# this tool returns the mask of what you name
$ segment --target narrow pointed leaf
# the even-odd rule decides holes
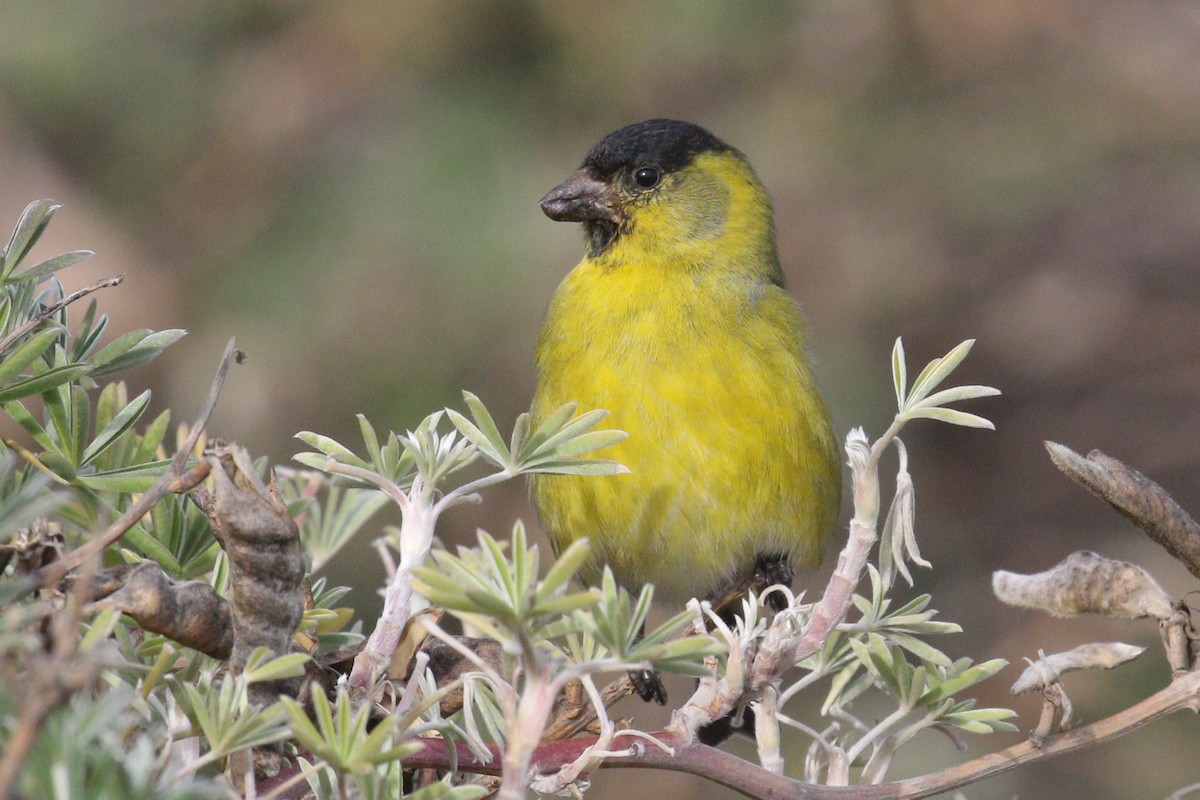
[[[103,452],[138,421],[148,405],[151,395],[150,391],[146,390],[122,409],[85,449],[81,461],[82,466],[88,464]]]
[[[996,396],[1001,394],[1000,390],[990,386],[974,385],[964,385],[936,392],[916,404],[914,408],[932,407],[943,406],[949,403],[992,396]]]
[[[943,408],[926,408],[919,407],[904,413],[911,418],[928,418],[960,426],[993,430],[995,429],[994,424],[989,420],[980,416],[955,409]]]
[[[39,422],[33,417],[23,405],[16,401],[8,401],[3,404],[4,411],[11,417],[27,432],[31,435],[38,445],[47,450],[51,450],[54,445],[49,435]]]
[[[6,353],[0,363],[0,385],[7,384],[17,378],[20,373],[47,350],[62,332],[62,327],[55,326],[40,331],[22,342],[14,349]]]
[[[967,668],[957,675],[943,681],[920,698],[919,705],[927,706],[952,696],[965,689],[990,677],[1005,667],[1008,662],[1003,659],[993,659],[986,662]]]
[[[903,409],[905,405],[907,386],[907,373],[904,350],[901,337],[898,337],[894,345],[891,358],[892,364],[893,380],[898,409]]]
[[[525,449],[529,452],[534,452],[546,442],[549,437],[559,432],[568,422],[576,412],[578,405],[572,402],[561,406],[547,416],[527,440]]]
[[[550,597],[563,586],[567,584],[587,559],[591,552],[591,547],[588,538],[583,538],[575,541],[559,555],[541,582],[538,593],[539,602],[544,598]]]
[[[491,445],[499,452],[504,455],[506,461],[509,454],[504,439],[490,413],[480,399],[475,395],[469,392],[464,392],[464,398],[475,424]]]
[[[3,273],[0,278],[7,280],[12,271],[26,255],[42,233],[55,213],[61,206],[48,200],[39,200],[29,204],[23,211],[4,251]]]
[[[76,476],[75,481],[79,484],[98,491],[110,491],[126,493],[144,492],[151,487],[171,464],[171,459],[165,459],[132,466],[102,471]]]
[[[13,278],[18,281],[39,280],[56,272],[80,262],[94,255],[94,251],[86,250],[77,250],[64,253],[41,262],[16,274]]]
[[[603,430],[584,433],[551,448],[545,447],[538,454],[545,453],[550,457],[546,460],[561,460],[602,449],[617,443],[627,438],[628,434],[623,431],[615,430]]]
[[[338,461],[347,464],[365,469],[370,469],[370,465],[364,460],[355,454],[351,450],[330,437],[305,431],[296,434],[296,438],[318,451]]]
[[[94,358],[92,362],[97,364],[94,374],[97,377],[114,374],[152,361],[168,347],[186,335],[186,331],[182,329],[169,329],[149,334],[123,353],[103,363]]]
[[[567,459],[560,461],[552,461],[524,470],[529,473],[592,476],[598,477],[627,474],[631,471],[623,465],[615,461],[600,459]]]
[[[54,367],[36,375],[9,385],[0,391],[0,404],[32,395],[45,393],[63,384],[88,374],[93,370],[89,364],[69,364],[64,366]]]
[[[559,445],[592,429],[604,418],[610,413],[605,409],[595,409],[578,415],[566,422],[556,431],[551,433],[536,448],[528,447],[522,453],[523,460],[539,455],[553,452]],[[567,404],[574,409],[575,404]]]
[[[363,414],[356,415],[364,442],[368,459],[374,464],[381,456],[381,450],[376,432],[371,424]]]
[[[913,404],[921,401],[952,373],[969,353],[974,343],[975,339],[968,339],[958,345],[944,356],[931,361],[914,382],[911,393],[907,399],[907,407],[911,408]]]

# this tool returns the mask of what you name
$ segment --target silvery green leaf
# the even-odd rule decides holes
[[[135,424],[144,412],[150,400],[151,392],[147,389],[121,410],[84,450],[80,462],[81,466],[88,464],[100,455]]]
[[[896,396],[898,409],[903,409],[905,405],[907,386],[907,374],[904,350],[901,337],[897,337],[893,349],[891,358],[894,388]]]
[[[529,436],[531,421],[530,415],[526,412],[519,415],[515,422],[509,445],[509,452],[513,454],[519,454],[524,448]]]
[[[3,409],[11,417],[27,432],[32,436],[39,446],[46,450],[52,450],[55,446],[53,441],[47,432],[42,426],[28,411],[21,403],[14,400],[3,403]]]
[[[64,253],[41,262],[12,276],[15,281],[38,281],[56,272],[80,262],[94,255],[94,251],[86,250],[77,250]]]
[[[578,403],[570,402],[564,404],[548,415],[526,441],[524,450],[530,453],[535,452],[545,444],[550,438],[563,430],[573,418],[578,408]]]
[[[131,345],[124,336],[115,341],[91,358],[94,366],[93,377],[100,377],[112,374],[147,363],[157,357],[166,348],[186,335],[186,331],[181,329],[169,329],[157,332],[136,331]],[[122,347],[113,349],[120,342]]]
[[[87,364],[67,364],[53,367],[31,377],[11,384],[0,391],[0,403],[48,392],[55,388],[80,378],[92,372],[92,366]]]
[[[558,461],[596,450],[602,449],[625,439],[628,435],[624,431],[614,430],[589,431],[553,446],[548,443],[538,451],[538,455],[548,460]],[[542,460],[535,457],[521,465],[535,466]]]
[[[946,698],[951,697],[961,691],[987,679],[1005,667],[1008,662],[1003,659],[993,659],[977,665],[968,667],[960,671],[952,670],[953,674],[935,685],[919,699],[918,704],[922,706],[932,706]]]
[[[952,711],[940,717],[943,722],[972,733],[983,734],[1004,731],[1014,732],[1018,730],[1016,726],[1005,721],[1016,716],[1016,712],[1010,709],[998,708],[989,708],[977,709],[969,708],[961,711]]]
[[[974,343],[975,339],[968,339],[958,345],[944,356],[932,360],[922,371],[914,382],[906,403],[906,408],[912,408],[913,404],[918,403],[936,388],[962,361],[970,351]]]
[[[13,380],[27,367],[43,354],[55,341],[62,332],[62,328],[58,326],[53,326],[40,331],[21,342],[16,348],[4,354],[3,359],[0,363],[0,385],[6,384]]]
[[[584,433],[594,427],[609,413],[605,410],[598,408],[560,422],[564,416],[575,411],[577,404],[569,403],[559,408],[540,426],[534,436],[527,441],[524,448],[513,451],[521,462],[540,455],[554,452],[559,445]]]
[[[928,408],[918,407],[905,412],[909,418],[928,418],[966,427],[980,428],[994,430],[994,424],[983,417],[954,409],[942,408]]]
[[[305,666],[312,661],[308,653],[293,653],[271,658],[271,651],[264,647],[260,647],[255,650],[248,659],[243,672],[244,680],[248,683],[271,681],[303,676],[305,672]]]
[[[74,480],[79,484],[98,491],[109,491],[125,493],[145,492],[159,479],[171,463],[170,458],[131,466],[99,471],[92,473],[78,475]]]
[[[531,473],[569,475],[594,476],[608,476],[626,474],[630,472],[628,468],[618,462],[601,459],[567,459],[560,461],[550,461],[524,471]]]
[[[356,455],[348,448],[329,437],[306,431],[295,434],[296,438],[327,456],[343,463],[364,469],[369,469],[368,463]],[[314,465],[307,458],[301,462],[326,472],[323,461]],[[299,454],[295,459],[300,460]]]
[[[49,200],[39,200],[28,204],[21,214],[0,259],[0,280],[7,280],[17,266],[40,237],[51,219],[61,206]]]
[[[951,666],[952,660],[942,652],[918,638],[908,634],[889,631],[886,636],[889,642],[906,650],[921,660],[935,665],[947,667]]]
[[[944,406],[948,403],[991,396],[997,396],[1001,394],[1000,390],[990,386],[974,385],[964,385],[944,390],[933,394],[911,407],[933,407]]]
[[[378,437],[374,428],[366,417],[362,413],[355,415],[359,424],[360,434],[363,439],[367,455],[370,460],[377,468],[380,466],[379,461],[381,457],[381,450]]]
[[[537,598],[540,603],[561,590],[575,575],[590,555],[591,551],[589,540],[585,537],[575,541],[557,557],[541,582],[539,586]]]
[[[505,469],[509,468],[509,458],[507,447],[502,441],[498,444],[494,441],[482,430],[458,412],[452,409],[447,409],[447,414],[452,423],[465,439],[474,444],[487,459],[497,466]]]

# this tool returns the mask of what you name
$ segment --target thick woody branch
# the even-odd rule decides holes
[[[1062,472],[1104,500],[1184,564],[1194,576],[1200,577],[1200,524],[1178,505],[1162,487],[1120,461],[1094,449],[1085,458],[1059,443],[1044,442],[1052,461]]]

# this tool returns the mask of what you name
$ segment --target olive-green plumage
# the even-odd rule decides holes
[[[586,255],[558,288],[546,314],[536,353],[538,381],[533,410],[535,423],[565,402],[612,411],[605,425],[628,431],[629,438],[595,455],[624,463],[631,473],[608,477],[535,475],[531,492],[554,545],[559,551],[580,537],[589,536],[594,552],[583,578],[593,580],[606,563],[629,589],[655,583],[659,598],[671,600],[708,596],[745,576],[760,557],[783,557],[792,567],[816,564],[838,511],[841,483],[837,442],[811,373],[800,310],[783,287],[769,197],[743,155],[698,126],[669,120],[653,120],[617,130],[595,146],[577,171],[542,200],[543,210],[554,219],[584,222]]]

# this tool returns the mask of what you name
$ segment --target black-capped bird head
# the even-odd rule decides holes
[[[692,123],[665,119],[654,119],[626,126],[604,137],[587,155],[578,169],[540,200],[541,209],[553,220],[583,222],[589,258],[610,257],[614,248],[623,244],[638,251],[639,256],[654,252],[685,253],[691,244],[722,239],[724,252],[731,258],[769,265],[771,281],[779,282],[770,199],[742,154],[705,129]]]

